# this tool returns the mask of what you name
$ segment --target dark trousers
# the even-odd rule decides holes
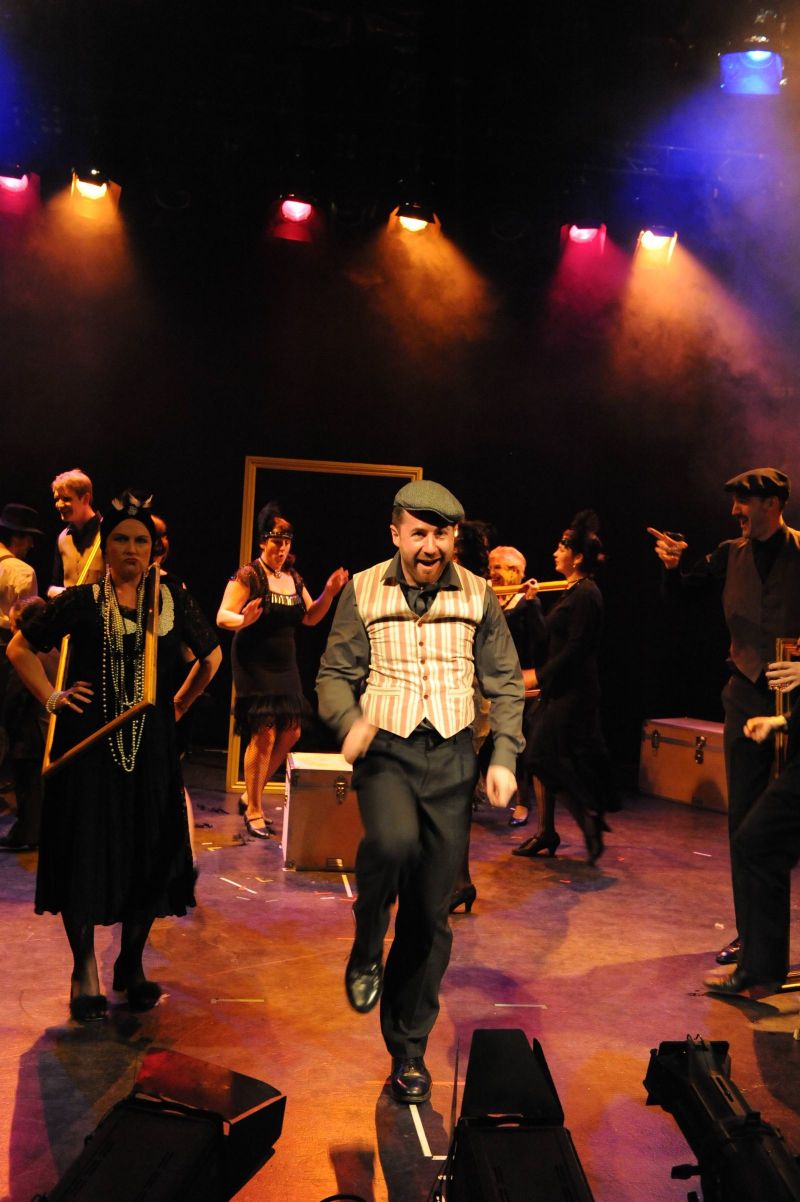
[[[737,831],[770,782],[774,759],[774,746],[771,738],[761,745],[743,735],[743,727],[748,718],[775,713],[775,697],[766,685],[754,685],[747,678],[733,673],[721,693],[725,714],[724,746],[728,795],[728,816],[733,898],[737,927],[741,935],[743,896],[746,884],[741,863],[740,845],[736,839]]]
[[[740,887],[740,908],[739,927],[743,948],[739,966],[762,981],[783,980],[788,972],[790,932],[790,874],[800,855],[800,757],[789,761],[779,777],[767,787],[741,822],[734,836],[732,847],[738,867]]]
[[[357,854],[356,873],[358,896],[354,906],[356,926],[354,957],[363,963],[381,959],[393,901],[398,900],[394,937],[386,963],[381,1008],[381,1028],[386,1045],[392,1057],[422,1056],[439,1009],[439,986],[449,960],[452,938],[448,916],[450,897],[465,853],[473,792],[478,774],[469,727],[447,740],[432,731],[417,731],[405,739],[380,729],[364,758],[355,764],[353,777],[365,833]]]

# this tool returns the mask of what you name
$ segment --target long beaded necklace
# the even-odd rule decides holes
[[[103,645],[101,690],[104,721],[108,722],[122,714],[142,700],[144,691],[144,581],[140,582],[137,591],[135,638],[133,653],[133,677],[131,681],[130,656],[126,660],[124,644],[125,636],[125,621],[121,612],[111,577],[107,571],[101,610],[103,621]],[[132,773],[141,741],[146,712],[117,727],[107,736],[114,762],[127,773]],[[126,749],[125,730],[130,729],[129,747]]]

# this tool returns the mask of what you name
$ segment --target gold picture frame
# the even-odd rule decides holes
[[[151,564],[145,579],[146,598],[145,604],[144,675],[142,700],[94,731],[79,742],[54,758],[52,751],[57,725],[58,713],[51,714],[48,725],[42,770],[43,777],[53,774],[119,727],[154,704],[156,700],[158,628],[160,605],[160,570],[158,564]],[[62,641],[54,689],[59,692],[66,686],[70,656],[70,637],[66,636]],[[88,572],[96,552],[94,549],[81,574],[82,580]],[[96,541],[96,549],[99,549],[99,534]]]
[[[424,470],[419,466],[248,456],[245,458],[239,564],[245,564],[251,560],[256,538],[255,523],[259,478],[259,473],[275,472],[286,473],[287,485],[292,483],[290,473],[295,473],[297,484],[303,473],[310,473],[351,478],[355,477],[406,481],[422,479]],[[231,708],[226,767],[226,787],[228,791],[242,793],[245,787],[241,766],[241,740],[235,729],[232,713],[235,700],[235,688],[231,688]],[[284,787],[281,782],[267,783],[265,792],[282,793]],[[331,516],[327,509],[322,513],[326,519]],[[294,510],[288,515],[294,519],[297,514]],[[388,528],[389,515],[387,510],[386,523]]]

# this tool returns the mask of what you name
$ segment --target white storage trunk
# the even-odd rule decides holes
[[[653,718],[643,722],[639,771],[639,787],[642,792],[711,810],[727,811],[727,792],[723,748],[723,724],[684,717],[680,718]]]
[[[352,767],[340,754],[293,752],[287,757],[286,790],[282,840],[284,867],[292,869],[339,871],[352,870],[355,866],[355,856],[363,831],[356,796],[351,787]]]

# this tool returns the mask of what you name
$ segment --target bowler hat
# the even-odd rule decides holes
[[[36,510],[24,504],[7,503],[0,514],[0,528],[13,533],[39,535],[43,534],[36,524],[40,519]]]
[[[764,497],[775,496],[785,502],[788,498],[790,490],[790,484],[789,477],[780,470],[770,467],[761,467],[742,473],[728,480],[724,486],[725,491],[751,496]]]
[[[465,515],[463,507],[454,495],[442,485],[430,480],[423,479],[407,483],[397,493],[394,499],[394,505],[419,515],[428,515],[435,520],[435,524],[454,525],[463,520]]]

